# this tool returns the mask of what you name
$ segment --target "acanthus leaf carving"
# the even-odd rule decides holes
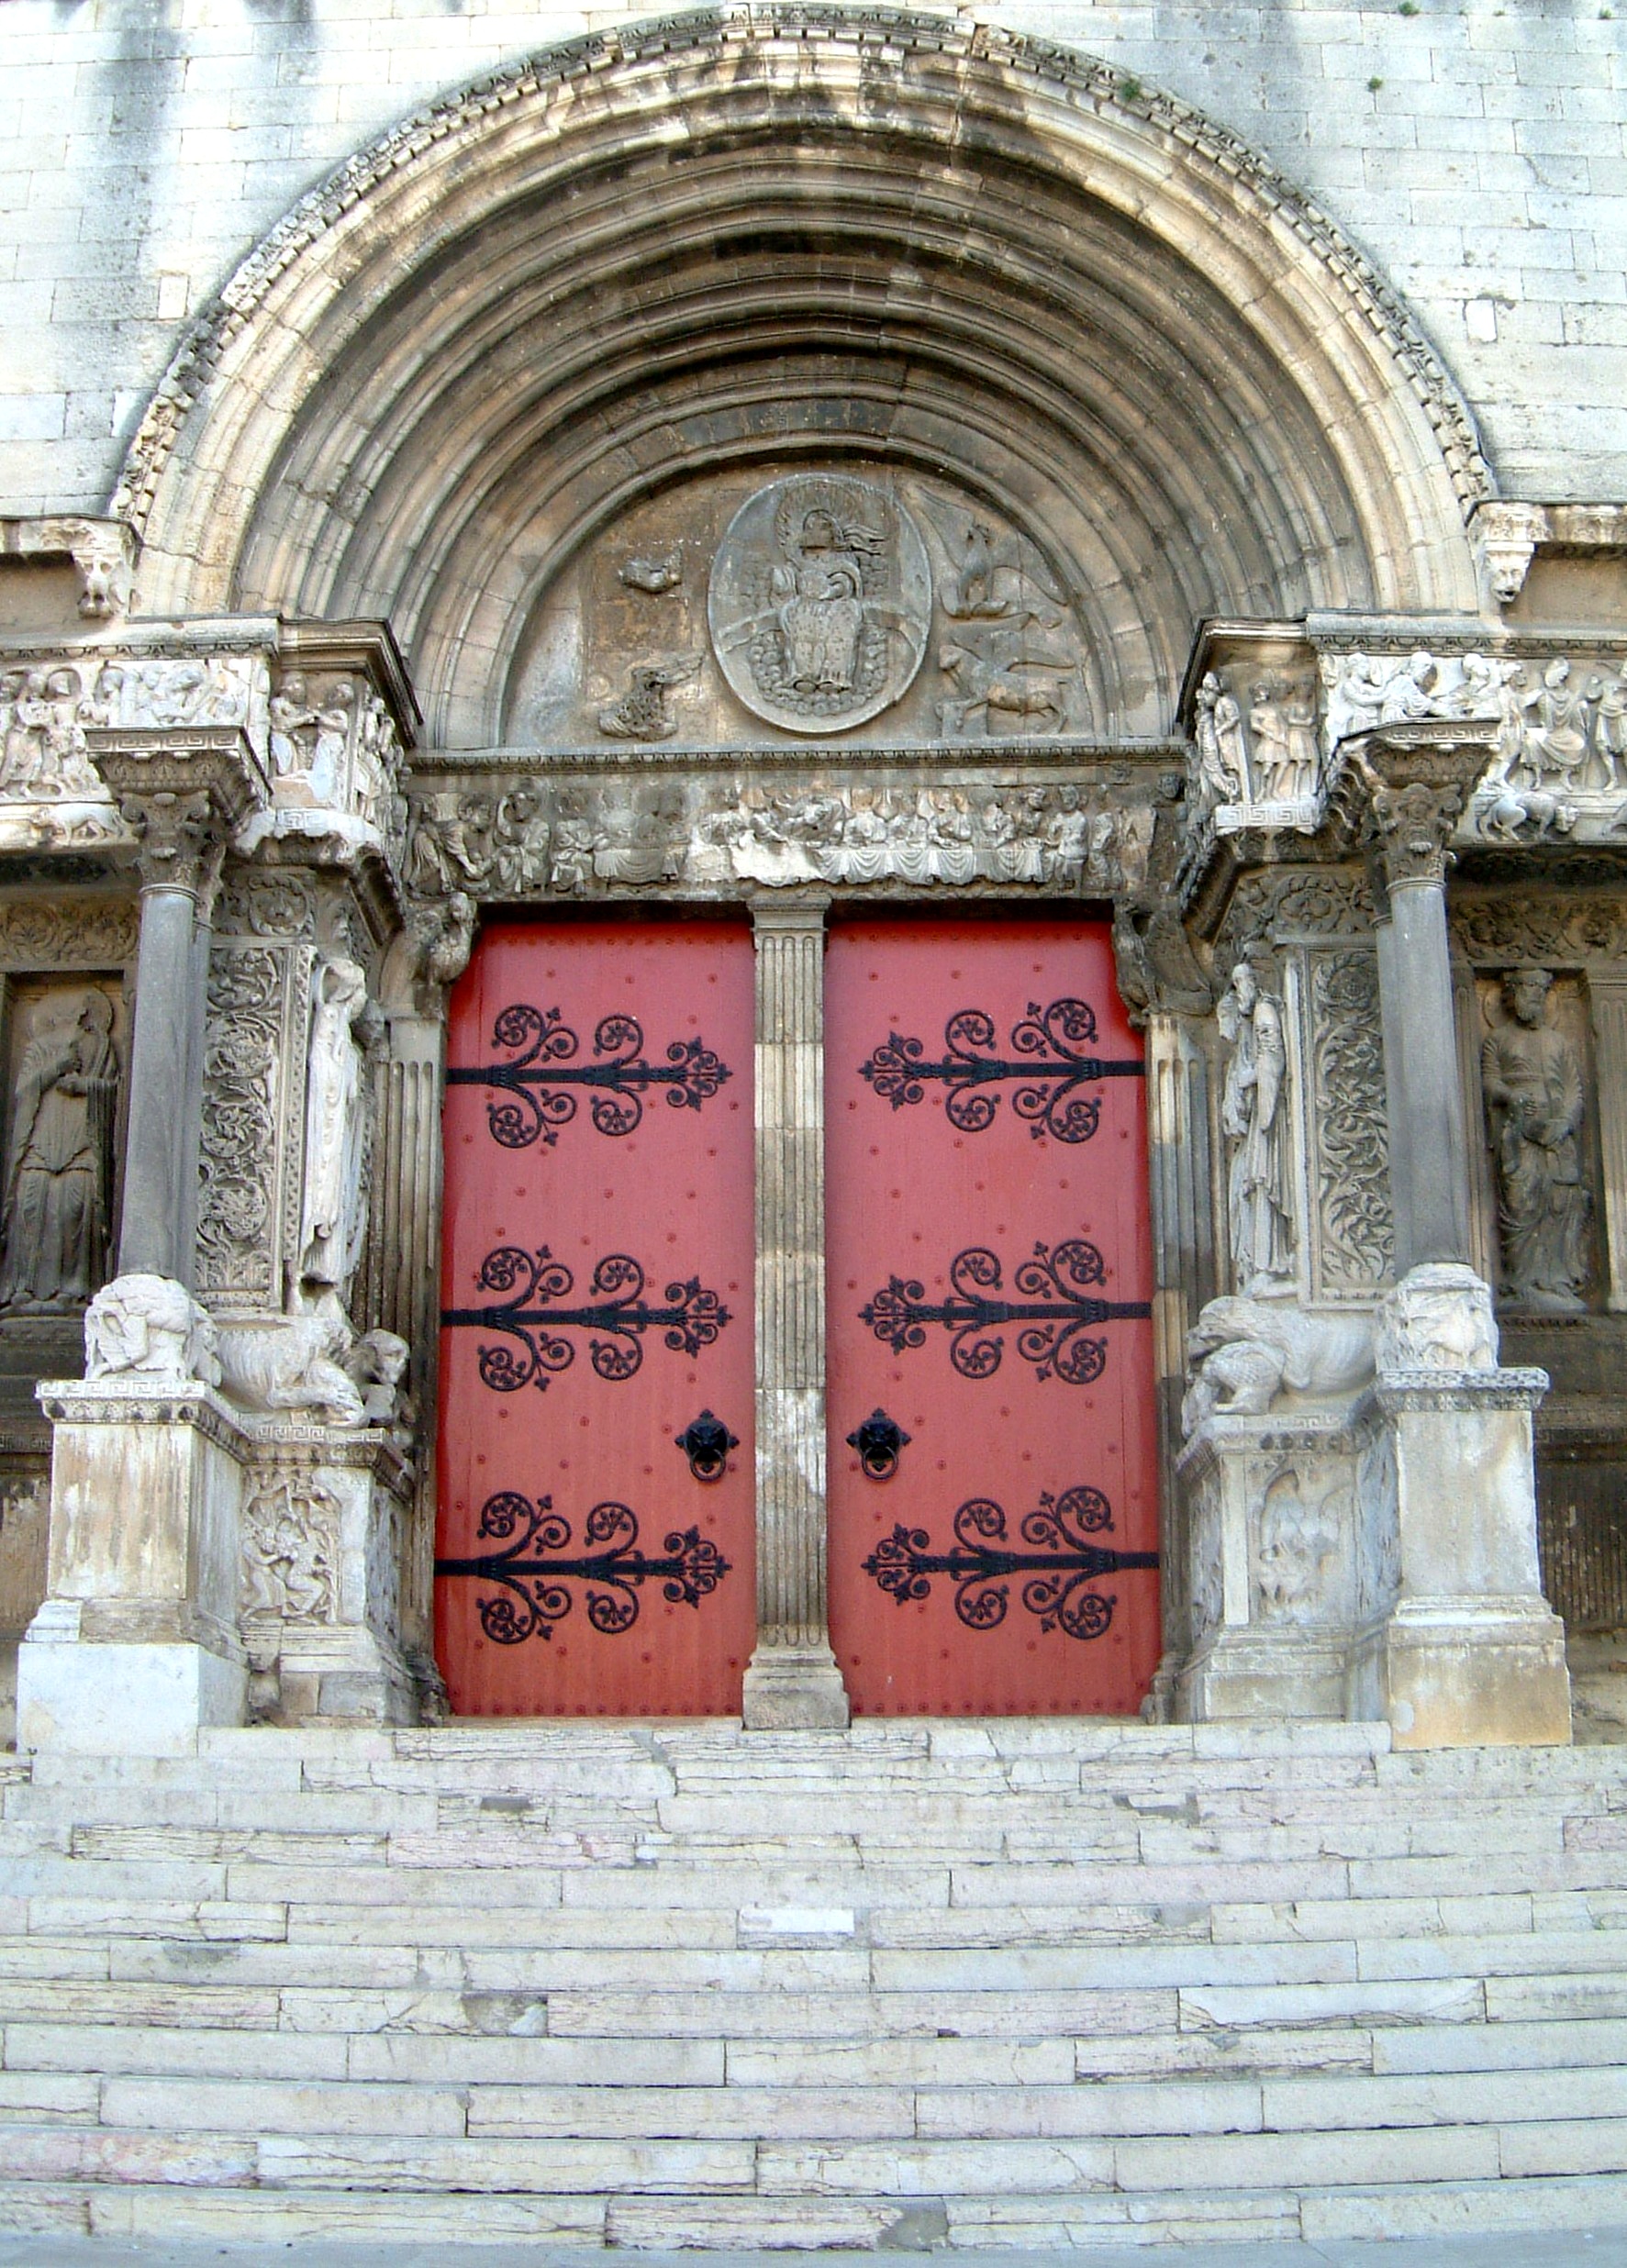
[[[0,906],[0,969],[95,968],[129,964],[135,958],[138,936],[138,909],[130,902],[58,902],[30,901]]]

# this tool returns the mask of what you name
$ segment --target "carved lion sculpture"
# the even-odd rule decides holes
[[[349,1346],[349,1334],[342,1323],[325,1315],[295,1316],[276,1324],[228,1326],[220,1334],[219,1350],[225,1387],[233,1399],[250,1409],[263,1412],[307,1410],[329,1424],[356,1428],[367,1422],[362,1395],[337,1358]]]
[[[402,1383],[410,1357],[409,1344],[396,1334],[377,1328],[362,1335],[340,1358],[344,1368],[362,1396],[367,1424],[384,1427],[409,1420],[411,1413]]]
[[[121,1373],[139,1373],[144,1380],[196,1381],[214,1385],[220,1378],[213,1321],[179,1283],[154,1273],[132,1273],[112,1280],[95,1295],[84,1316],[85,1374],[90,1381]]]
[[[1330,1316],[1310,1314],[1289,1302],[1224,1296],[1207,1303],[1187,1337],[1187,1354],[1195,1372],[1181,1410],[1183,1432],[1189,1437],[1209,1415],[1265,1415],[1280,1392],[1324,1396],[1356,1389],[1372,1378],[1375,1367],[1374,1329],[1368,1315]]]

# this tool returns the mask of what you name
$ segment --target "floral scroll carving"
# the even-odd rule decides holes
[[[1329,1285],[1342,1289],[1367,1288],[1386,1279],[1393,1262],[1393,1238],[1388,1183],[1387,1132],[1376,966],[1373,954],[1364,950],[1311,956],[1312,1078],[1319,1147],[1317,1211],[1321,1272]]]
[[[201,1137],[198,1240],[199,1289],[206,1294],[271,1302],[276,1295],[273,1219],[277,1191],[279,1060],[286,1014],[288,973],[286,954],[267,946],[241,946],[216,952],[211,961],[205,1051],[206,1094]]]

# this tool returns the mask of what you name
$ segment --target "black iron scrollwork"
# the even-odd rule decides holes
[[[584,1524],[583,1550],[571,1554],[572,1529],[545,1495],[535,1502],[517,1492],[502,1492],[489,1498],[482,1509],[478,1535],[499,1540],[504,1547],[490,1553],[436,1561],[436,1575],[481,1577],[501,1587],[476,1603],[486,1637],[497,1644],[514,1645],[534,1636],[546,1640],[574,1607],[573,1582],[585,1583],[586,1619],[596,1631],[616,1637],[630,1629],[640,1617],[640,1591],[646,1582],[660,1580],[666,1601],[697,1606],[730,1573],[730,1564],[696,1526],[665,1536],[663,1557],[651,1557],[639,1549],[637,1515],[618,1502],[594,1505]]]
[[[589,1340],[590,1364],[600,1378],[614,1384],[630,1378],[641,1367],[643,1333],[660,1329],[666,1348],[693,1357],[714,1341],[732,1318],[715,1291],[703,1287],[696,1277],[667,1283],[663,1304],[652,1305],[643,1297],[647,1282],[641,1263],[624,1253],[611,1253],[596,1263],[586,1300],[573,1305],[574,1273],[544,1245],[532,1250],[505,1245],[485,1255],[477,1278],[479,1289],[508,1295],[490,1306],[442,1310],[443,1326],[498,1331],[518,1345],[485,1345],[478,1351],[481,1381],[497,1392],[512,1392],[530,1383],[544,1391],[551,1376],[570,1368],[577,1352],[571,1333],[599,1331],[607,1336]]]
[[[846,1438],[847,1443],[858,1452],[863,1472],[873,1480],[885,1481],[897,1472],[900,1452],[912,1439],[879,1406]]]
[[[1098,1129],[1102,1101],[1080,1090],[1109,1078],[1144,1076],[1141,1060],[1104,1058],[1087,1051],[1098,1040],[1097,1018],[1088,1002],[1065,996],[1043,1007],[1032,1001],[1011,1032],[1009,1058],[996,1054],[997,1026],[982,1009],[964,1009],[950,1017],[944,1028],[944,1056],[928,1060],[922,1040],[893,1033],[859,1066],[860,1073],[895,1110],[922,1102],[928,1083],[940,1083],[945,1090],[945,1115],[963,1132],[982,1133],[994,1121],[1000,1096],[990,1090],[1017,1080],[1011,1107],[1035,1138],[1047,1134],[1072,1145],[1090,1140]]]
[[[523,1003],[504,1009],[493,1022],[493,1045],[520,1051],[507,1062],[448,1070],[448,1084],[480,1084],[501,1091],[487,1101],[488,1121],[495,1140],[510,1150],[556,1142],[558,1130],[576,1117],[578,1089],[589,1091],[591,1121],[599,1133],[615,1138],[631,1134],[642,1120],[644,1093],[660,1087],[671,1107],[698,1109],[731,1075],[730,1069],[698,1038],[670,1041],[663,1063],[643,1060],[643,1030],[637,1019],[622,1013],[607,1016],[595,1027],[592,1062],[576,1062],[580,1040],[556,1006],[545,1012]]]
[[[682,1433],[674,1437],[675,1445],[684,1451],[695,1478],[706,1483],[714,1483],[724,1477],[729,1453],[740,1444],[726,1424],[707,1407]]]
[[[969,1248],[956,1255],[949,1270],[953,1296],[938,1302],[927,1301],[921,1281],[893,1276],[858,1312],[875,1335],[898,1352],[925,1344],[928,1326],[941,1325],[952,1332],[951,1359],[959,1374],[975,1381],[989,1377],[999,1368],[1005,1346],[997,1327],[1019,1323],[1018,1351],[1042,1381],[1053,1376],[1069,1384],[1088,1384],[1102,1374],[1108,1359],[1107,1340],[1087,1335],[1092,1328],[1113,1320],[1147,1317],[1152,1311],[1147,1302],[1113,1302],[1096,1295],[1089,1288],[1105,1283],[1105,1265],[1098,1248],[1076,1237],[1051,1246],[1036,1242],[1032,1256],[1015,1271],[1016,1299],[991,1296],[1002,1287],[1002,1262],[987,1248]]]
[[[1096,1488],[1081,1484],[1054,1498],[1048,1491],[1021,1523],[1022,1551],[1007,1543],[1007,1515],[997,1502],[978,1498],[963,1503],[953,1518],[954,1547],[934,1553],[928,1530],[898,1525],[863,1562],[863,1570],[901,1606],[929,1597],[933,1575],[947,1575],[955,1584],[955,1615],[969,1630],[986,1631],[997,1628],[1008,1617],[1011,1577],[1025,1576],[1020,1594],[1023,1608],[1039,1619],[1042,1629],[1085,1642],[1101,1637],[1109,1626],[1118,1599],[1090,1587],[1101,1575],[1157,1567],[1156,1552],[1126,1552],[1089,1540],[1112,1528],[1114,1518],[1107,1497]]]

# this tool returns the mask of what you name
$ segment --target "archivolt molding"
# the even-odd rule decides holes
[[[182,344],[130,447],[115,508],[145,534],[145,606],[390,613],[407,639],[435,722],[479,737],[458,678],[471,646],[492,679],[534,594],[506,593],[503,620],[482,596],[518,554],[540,573],[580,529],[725,446],[724,428],[806,451],[857,400],[856,454],[928,461],[960,431],[1020,438],[1037,411],[1035,453],[1076,490],[1062,517],[1096,521],[1090,540],[1057,537],[1079,577],[1146,578],[1139,669],[1161,669],[1198,612],[1361,605],[1472,608],[1478,601],[1465,517],[1492,488],[1468,410],[1416,325],[1360,253],[1277,170],[1190,107],[1069,51],[953,17],[786,6],[700,11],[577,41],[498,72],[405,123],[307,196],[242,265]],[[708,230],[802,229],[796,255],[707,272]],[[799,434],[774,382],[799,355],[809,367],[810,432]],[[672,269],[647,275],[652,212]],[[1151,529],[1142,555],[1113,528],[1115,518]],[[1033,526],[1033,497],[1014,499],[1013,517]]]

